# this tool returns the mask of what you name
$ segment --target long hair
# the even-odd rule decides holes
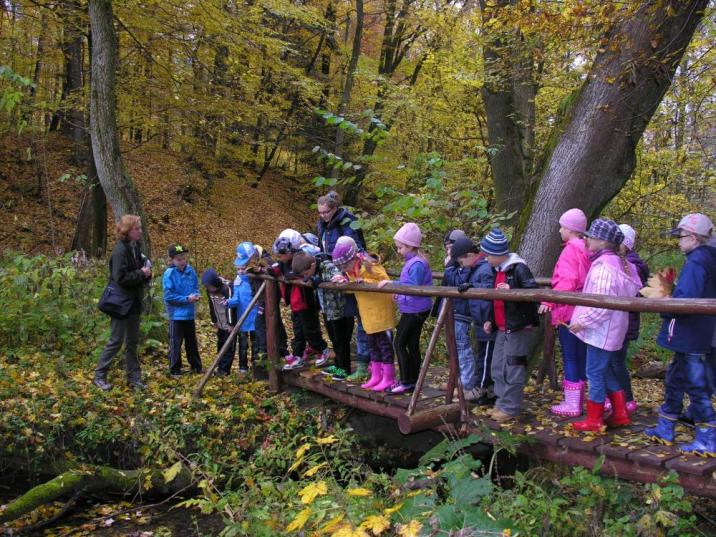
[[[115,230],[116,240],[128,241],[128,234],[133,228],[141,225],[141,220],[139,216],[135,215],[125,214],[120,219],[116,226]]]

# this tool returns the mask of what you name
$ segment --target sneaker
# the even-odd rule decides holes
[[[331,376],[332,380],[339,381],[344,381],[348,375],[346,371],[341,368],[335,367],[335,369]]]
[[[214,373],[215,376],[228,376],[230,373],[227,371],[221,369],[217,369]]]
[[[330,376],[337,372],[338,371],[342,371],[342,369],[334,365],[332,365],[321,370],[321,374],[325,375]]]
[[[386,390],[387,393],[397,395],[412,392],[416,386],[414,384],[410,384],[396,383]]]
[[[498,408],[495,408],[490,414],[491,419],[499,423],[502,423],[515,418],[515,416],[510,415]]]
[[[132,382],[128,383],[129,387],[136,390],[144,390],[148,388],[148,386],[144,383],[140,381],[134,381],[136,382]]]
[[[317,359],[315,363],[316,367],[321,367],[325,365],[328,361],[330,357],[330,349],[326,348],[320,354]]]
[[[100,378],[95,378],[92,383],[103,391],[107,391],[111,390],[112,386],[105,380]]]
[[[248,368],[242,367],[240,367],[238,371],[238,373],[244,375],[242,374],[247,374],[249,372]]]
[[[184,375],[184,372],[180,370],[178,371],[170,371],[169,375],[173,378],[178,378]]]
[[[306,363],[300,358],[292,356],[293,360],[287,360],[287,363],[281,368],[285,371],[287,371],[302,368]]]
[[[195,374],[202,374],[204,373],[204,369],[203,368],[200,368],[196,369],[192,369],[192,373]]]

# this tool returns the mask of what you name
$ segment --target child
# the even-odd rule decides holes
[[[611,427],[626,425],[631,423],[626,407],[625,394],[618,381],[615,371],[615,363],[623,346],[629,320],[628,312],[594,307],[578,306],[574,309],[569,330],[587,344],[587,362],[586,369],[589,386],[589,394],[586,419],[571,424],[578,431],[601,431],[605,424]],[[605,219],[598,219],[591,223],[589,231],[585,233],[587,246],[592,264],[586,278],[583,292],[618,297],[634,297],[641,286],[635,267],[616,252],[625,237],[615,222]],[[607,394],[611,402],[612,414],[604,420],[604,404]]]
[[[366,334],[370,355],[370,379],[360,387],[376,391],[380,391],[394,384],[394,355],[392,339],[392,331],[395,327],[394,305],[392,297],[388,294],[376,293],[356,292],[355,297]],[[389,279],[385,270],[374,258],[363,252],[359,252],[355,242],[351,237],[343,236],[337,240],[332,256],[334,264],[347,275],[335,278],[335,281],[346,281],[370,283],[376,283]]]
[[[232,295],[232,289],[229,281],[221,278],[213,268],[209,268],[202,274],[202,281],[207,293],[210,316],[217,333],[217,352],[221,350],[228,338],[237,320],[235,308],[226,307],[225,303]],[[229,348],[220,361],[216,373],[219,377],[229,375],[235,353],[235,340],[233,340]]]
[[[493,300],[492,319],[484,323],[483,328],[488,334],[496,330],[496,335],[492,366],[492,376],[494,383],[494,391],[497,398],[495,406],[489,414],[495,421],[502,422],[517,416],[522,410],[524,388],[526,380],[526,372],[527,358],[533,346],[538,331],[533,328],[539,327],[539,318],[537,312],[537,304],[533,303]],[[495,228],[481,240],[480,247],[492,269],[495,289],[537,289],[538,285],[524,260],[515,253],[510,253],[507,239],[499,228]]]
[[[331,375],[334,380],[345,380],[351,371],[350,354],[350,346],[354,325],[354,316],[345,316],[345,297],[343,293],[321,289],[317,286],[322,282],[329,282],[342,275],[332,262],[307,252],[302,251],[295,254],[292,261],[292,269],[295,274],[300,275],[306,280],[312,283],[317,292],[326,327],[335,352],[335,365],[328,368],[323,372]]]
[[[182,375],[181,364],[181,345],[184,340],[187,360],[194,374],[203,372],[197,344],[195,321],[195,303],[200,299],[198,279],[193,267],[187,263],[188,249],[179,244],[173,244],[168,250],[171,266],[164,272],[163,279],[164,302],[169,321],[169,371],[172,378]]]
[[[264,380],[268,378],[266,357],[267,353],[266,321],[265,310],[266,306],[264,294],[257,300],[257,314],[255,322],[255,328],[259,360],[254,360],[253,367],[253,375],[255,379]],[[258,244],[254,244],[254,253],[245,262],[246,274],[266,274],[274,263],[270,255]],[[280,315],[276,315],[277,344],[279,356],[288,356],[287,335]],[[259,291],[263,281],[256,278],[249,278],[253,296]],[[278,309],[280,305],[280,298],[277,293],[274,308]],[[237,253],[237,262],[240,257],[243,264],[244,256]]]
[[[695,425],[695,438],[693,442],[679,445],[681,452],[716,457],[716,417],[712,403],[707,357],[710,350],[716,324],[716,316],[689,314],[661,314],[664,319],[657,341],[659,345],[675,353],[666,374],[664,401],[660,409],[657,426],[645,430],[646,435],[653,439],[670,445],[674,440],[674,425],[683,407],[683,395],[688,394],[690,403],[689,414]],[[673,298],[716,298],[716,248],[707,244],[713,232],[713,226],[709,218],[702,214],[692,213],[684,217],[670,233],[678,238],[680,250],[686,255],[686,260],[673,293]]]
[[[233,294],[226,302],[226,306],[236,308],[237,319],[243,315],[252,299],[254,292],[251,281],[247,274],[246,266],[250,258],[256,254],[256,250],[252,242],[242,242],[236,246],[237,257],[234,262],[237,272],[233,285]],[[239,330],[239,373],[244,374],[248,372],[248,348],[251,343],[252,363],[256,363],[258,359],[258,341],[256,335],[256,318],[258,314],[258,306],[254,305]]]
[[[293,354],[285,357],[286,361],[283,370],[290,370],[303,367],[311,355],[318,355],[316,365],[321,366],[329,360],[330,352],[322,336],[318,314],[318,304],[312,291],[299,286],[294,286],[287,282],[281,282],[281,289],[282,295],[286,303],[290,305],[294,336],[291,343]],[[290,267],[294,254],[301,250],[304,242],[300,233],[291,229],[285,229],[279,236],[274,244],[273,249],[278,259],[278,263],[272,268],[275,274],[283,277],[288,280],[294,277]]]
[[[625,392],[626,406],[629,415],[637,410],[637,404],[634,399],[629,371],[626,364],[629,342],[638,340],[640,325],[640,312],[629,312],[629,322],[624,344],[614,364],[616,367],[615,371],[620,385]],[[624,235],[624,239],[620,247],[620,255],[624,256],[626,260],[635,266],[642,287],[646,286],[649,275],[649,267],[634,249],[636,237],[636,232],[630,225],[622,224],[618,226]],[[605,403],[605,412],[608,410]]]
[[[569,325],[574,309],[573,305],[544,302],[539,306],[538,314],[551,313],[551,325],[557,328],[563,361],[564,377],[563,383],[564,399],[562,403],[551,407],[551,412],[556,415],[574,417],[581,416],[586,382],[586,344],[569,331]],[[559,233],[564,246],[552,273],[552,289],[556,291],[581,292],[591,264],[582,235],[587,231],[587,217],[581,209],[574,208],[565,212],[559,219],[560,228]]]
[[[490,372],[494,348],[495,332],[487,334],[483,328],[484,323],[492,318],[492,302],[484,300],[456,300],[452,301],[455,305],[455,333],[461,378],[466,399],[476,401],[480,404],[489,404],[491,399],[489,389],[492,383]],[[464,292],[471,288],[492,288],[494,283],[492,269],[485,256],[479,253],[479,247],[470,239],[465,237],[456,240],[451,249],[453,258],[462,268],[465,273],[464,280],[457,285],[459,292]],[[473,327],[475,328],[478,346],[477,357],[473,351],[471,332]]]
[[[432,306],[432,299],[425,297],[396,294],[395,299],[401,314],[396,333],[394,344],[399,362],[401,381],[393,386],[386,386],[386,379],[376,386],[376,390],[396,394],[410,392],[415,388],[421,365],[421,357],[419,345],[422,328]],[[397,253],[406,259],[398,284],[416,286],[432,285],[432,273],[429,263],[420,249],[422,235],[418,225],[414,223],[406,223],[393,235]],[[386,285],[390,280],[379,281],[378,288]]]

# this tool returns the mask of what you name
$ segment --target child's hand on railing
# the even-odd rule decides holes
[[[342,275],[336,275],[331,278],[331,283],[346,283],[348,282],[348,278]]]
[[[538,309],[538,314],[542,315],[552,311],[552,306],[547,304],[540,304],[539,308]]]
[[[492,331],[492,322],[490,321],[486,321],[483,325],[483,329],[486,334],[490,334]]]
[[[383,281],[378,282],[377,286],[379,289],[392,282],[390,281],[392,280],[381,280]]]
[[[570,325],[569,328],[570,332],[575,333],[575,334],[583,330],[584,329],[584,325],[578,322]]]
[[[505,282],[501,282],[496,285],[496,289],[505,290],[509,290],[510,288],[509,284],[508,284]]]

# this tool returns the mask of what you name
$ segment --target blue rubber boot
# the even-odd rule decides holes
[[[695,438],[693,442],[679,445],[679,450],[684,453],[689,454],[693,454],[704,457],[716,457],[716,421],[708,423],[700,423],[695,426]]]
[[[656,426],[652,428],[648,428],[644,430],[644,434],[654,441],[670,446],[674,443],[674,431],[675,423],[678,417],[678,416],[671,414],[667,414],[660,412]]]

